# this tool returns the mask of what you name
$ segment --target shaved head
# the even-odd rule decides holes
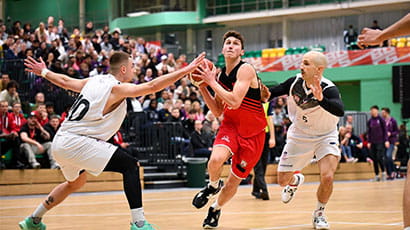
[[[318,67],[323,66],[325,68],[326,68],[328,64],[326,56],[323,53],[315,51],[310,51],[303,55],[306,57],[310,57],[309,58],[314,64],[314,65]]]

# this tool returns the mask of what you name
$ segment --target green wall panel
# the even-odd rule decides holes
[[[11,23],[14,21],[19,20],[23,23],[30,22],[33,28],[37,28],[40,21],[47,23],[47,16],[55,16],[55,26],[59,18],[63,18],[68,26],[73,25],[78,25],[79,21],[79,5],[78,0],[21,0],[17,1],[13,0],[5,0],[5,12],[6,18],[9,17],[11,18]]]

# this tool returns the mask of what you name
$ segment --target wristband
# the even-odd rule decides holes
[[[43,70],[42,68],[41,75],[43,78],[46,78],[47,73],[51,71],[46,68],[44,68]]]

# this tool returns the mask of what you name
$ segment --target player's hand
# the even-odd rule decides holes
[[[260,82],[260,86],[261,100],[263,102],[268,102],[269,99],[271,94],[269,88],[265,85],[261,83],[263,82]]]
[[[204,61],[203,64],[199,65],[197,71],[201,74],[193,74],[193,76],[202,78],[207,85],[211,85],[212,83],[216,82],[216,73],[217,71],[215,65],[211,70],[209,67]]]
[[[276,142],[275,138],[270,138],[268,144],[270,149],[271,148],[272,148],[276,146]]]
[[[377,30],[366,28],[364,28],[361,33],[358,37],[357,45],[362,49],[370,45],[378,45],[382,42],[383,42],[381,38],[382,31],[381,30]]]
[[[25,61],[24,65],[28,68],[24,69],[29,72],[31,72],[39,76],[41,76],[41,73],[44,68],[46,68],[46,65],[41,57],[40,58],[40,62],[37,62],[34,58],[30,57],[28,57]]]
[[[309,86],[311,89],[314,96],[318,101],[322,101],[323,99],[323,94],[322,89],[320,85],[320,79],[319,75],[315,75],[314,77],[313,84],[312,84]]]
[[[36,145],[38,149],[39,153],[44,153],[44,148],[40,143],[36,143],[38,144]]]
[[[203,61],[205,57],[206,53],[204,52],[201,53],[201,54],[192,61],[189,65],[185,67],[186,72],[187,72],[186,74],[193,72]]]

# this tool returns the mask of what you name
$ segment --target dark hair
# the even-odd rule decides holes
[[[189,112],[189,114],[196,114],[198,112],[194,109],[191,109]]]
[[[390,113],[390,109],[386,107],[383,107],[382,110],[388,113],[389,115]]]
[[[370,109],[375,109],[379,110],[379,107],[377,105],[373,105],[373,107],[372,105]]]
[[[110,70],[114,75],[117,74],[121,65],[126,63],[127,62],[129,58],[129,54],[121,51],[115,51],[111,56],[109,60],[110,64]]]
[[[244,39],[242,35],[238,32],[233,30],[226,32],[223,36],[223,44],[228,37],[233,37],[238,39],[239,41],[240,39],[241,44],[241,48],[244,49]]]
[[[11,88],[16,88],[17,89],[19,85],[18,84],[16,81],[12,80],[7,84],[6,89],[9,90]]]

